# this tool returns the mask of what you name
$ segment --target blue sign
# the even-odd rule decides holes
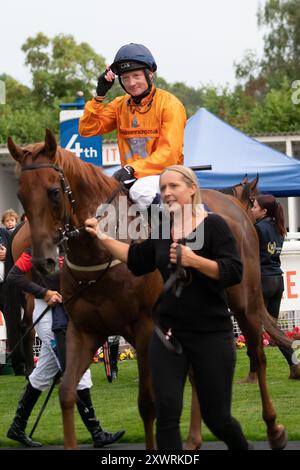
[[[79,118],[83,111],[78,109],[76,110],[63,110],[60,114],[60,146],[74,153],[82,160],[86,162],[91,163],[97,166],[102,166],[102,136],[88,137],[89,138],[80,136],[78,130]]]

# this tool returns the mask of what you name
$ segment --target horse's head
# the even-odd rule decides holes
[[[247,175],[245,175],[239,187],[240,189],[240,194],[238,188],[237,190],[238,194],[238,198],[248,213],[250,217],[254,221],[251,210],[256,196],[260,194],[258,187],[259,176],[257,173],[257,176],[251,181],[250,182]]]
[[[257,187],[259,179],[259,174],[250,182],[247,175],[244,176],[241,182],[235,185],[230,187],[224,188],[221,192],[228,194],[237,198],[243,207],[252,219],[252,214],[251,209],[253,205],[254,198],[260,193]]]
[[[55,269],[57,257],[57,245],[62,227],[62,221],[70,218],[71,208],[67,200],[64,189],[64,181],[62,181],[63,174],[60,169],[56,164],[57,143],[54,135],[51,131],[46,130],[45,142],[26,146],[22,148],[14,143],[10,136],[8,139],[8,148],[13,158],[17,161],[20,166],[20,172],[18,193],[18,197],[22,204],[30,224],[33,253],[33,261],[36,268],[41,272],[50,272]]]

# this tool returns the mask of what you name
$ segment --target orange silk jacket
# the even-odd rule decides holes
[[[153,175],[160,174],[163,169],[173,164],[183,164],[183,151],[184,129],[186,122],[186,114],[183,104],[171,93],[153,87],[151,93],[142,100],[140,105],[135,104],[129,95],[118,97],[111,102],[107,104],[93,100],[86,102],[84,113],[79,122],[79,134],[86,137],[105,134],[117,128],[118,134],[118,144],[122,166],[127,165],[133,167],[137,178]]]

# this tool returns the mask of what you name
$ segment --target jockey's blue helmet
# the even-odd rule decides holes
[[[116,75],[120,75],[129,71],[141,69],[147,69],[154,72],[158,69],[154,58],[152,54],[148,48],[141,44],[131,43],[121,47],[118,51],[110,68]]]

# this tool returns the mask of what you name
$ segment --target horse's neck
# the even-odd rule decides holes
[[[67,179],[73,194],[75,201],[75,213],[71,218],[72,224],[77,227],[82,227],[86,219],[95,216],[97,208],[108,200],[113,194],[117,185],[99,169],[97,167],[87,166],[76,157],[74,164],[70,165],[62,159],[61,166]],[[110,255],[104,251],[98,239],[92,239],[89,234],[82,230],[79,237],[68,241],[68,246],[67,255],[71,262],[81,265],[93,265],[105,262]],[[128,204],[127,197],[123,195],[123,205],[120,210],[118,197],[115,198],[112,204],[115,208],[116,218],[121,210],[127,213],[127,208]]]
[[[87,166],[77,158],[73,161],[73,166],[68,164],[61,164],[71,189],[75,200],[75,213],[73,217],[73,221],[74,225],[81,224],[89,217],[95,216],[97,207],[108,199],[113,191],[111,188],[110,178],[103,174],[101,170],[96,167]]]

